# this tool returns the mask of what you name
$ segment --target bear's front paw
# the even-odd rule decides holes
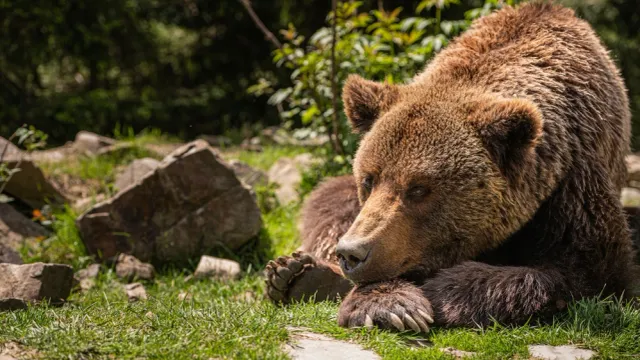
[[[396,329],[400,331],[412,330],[418,333],[428,333],[430,324],[434,323],[432,306],[420,289],[409,283],[395,280],[391,282],[367,285],[355,288],[345,299],[340,308],[338,320],[340,326],[347,327],[365,327],[370,328],[374,326],[384,329]]]

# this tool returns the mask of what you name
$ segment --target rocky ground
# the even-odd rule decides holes
[[[436,330],[426,338],[378,331],[346,330],[336,326],[337,304],[302,304],[280,309],[263,300],[261,270],[268,259],[291,252],[297,245],[296,220],[302,188],[310,187],[302,175],[320,163],[311,144],[296,142],[273,130],[238,147],[229,147],[229,140],[221,137],[206,137],[184,145],[160,137],[145,135],[117,141],[86,132],[79,133],[74,142],[46,151],[25,153],[9,144],[3,162],[22,169],[7,182],[5,192],[13,201],[0,203],[0,360],[30,358],[282,358],[314,359],[321,358],[369,359],[386,358],[538,358],[542,359],[613,358],[640,356],[640,310],[610,299],[582,301],[572,305],[570,315],[557,318],[557,323],[506,329],[499,326],[484,330]],[[634,222],[640,223],[640,157],[629,156],[630,177],[621,199]],[[7,143],[0,137],[0,153]]]

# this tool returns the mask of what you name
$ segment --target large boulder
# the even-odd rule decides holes
[[[298,188],[302,179],[302,173],[309,170],[316,162],[311,153],[304,153],[291,158],[281,158],[269,169],[268,174],[269,181],[278,185],[275,194],[279,202],[284,205],[299,200]]]
[[[160,165],[160,161],[156,160],[152,158],[144,158],[140,159],[136,159],[130,164],[120,173],[116,177],[114,185],[119,190],[124,189],[136,183],[140,180],[146,175],[154,170]]]
[[[258,234],[262,224],[259,210],[253,197],[207,143],[200,140],[183,146],[165,158],[156,170],[146,175],[134,185],[122,190],[113,198],[105,202],[98,204],[78,218],[77,223],[88,253],[107,259],[121,253],[131,254],[144,262],[162,263],[169,262],[184,262],[197,258],[208,250],[220,246],[235,250]]]
[[[20,256],[16,253],[19,249],[26,241],[48,236],[48,231],[38,224],[27,218],[8,204],[4,203],[0,203],[0,263],[21,263]]]
[[[12,264],[0,264],[0,299],[18,299],[26,301],[33,301],[48,300],[54,303],[59,303],[65,301],[70,293],[73,282],[73,270],[69,265],[37,263],[20,265]]]

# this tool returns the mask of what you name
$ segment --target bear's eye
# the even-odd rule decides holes
[[[407,198],[411,199],[412,200],[420,200],[426,196],[430,193],[429,189],[423,186],[412,186],[406,193]]]
[[[372,192],[371,191],[373,187],[373,177],[370,175],[363,177],[362,184],[363,188],[368,192]]]

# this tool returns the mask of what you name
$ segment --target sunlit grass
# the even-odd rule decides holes
[[[259,236],[237,251],[220,249],[215,255],[239,261],[244,271],[243,279],[231,282],[201,281],[188,280],[195,263],[186,269],[159,269],[160,275],[155,281],[145,283],[150,298],[147,302],[129,303],[119,281],[110,269],[104,268],[94,288],[85,293],[74,293],[63,307],[40,305],[21,311],[0,313],[0,343],[14,341],[39,352],[43,359],[101,359],[105,358],[126,359],[152,358],[175,359],[202,359],[219,358],[274,359],[287,358],[282,346],[289,340],[288,327],[302,327],[337,338],[356,342],[375,351],[385,359],[453,359],[439,348],[450,347],[475,353],[474,359],[528,359],[527,346],[531,344],[574,345],[595,350],[603,359],[632,359],[640,357],[640,309],[614,299],[586,300],[571,304],[568,312],[559,316],[550,324],[533,323],[518,327],[493,326],[483,329],[434,329],[428,336],[373,330],[339,328],[336,319],[338,303],[298,304],[287,307],[276,307],[263,299],[264,285],[261,272],[267,261],[277,256],[289,254],[300,245],[297,223],[300,206],[295,204],[284,207],[273,203],[271,189],[256,189],[263,213],[263,228]],[[22,254],[27,261],[49,261],[69,263],[78,268],[89,262],[75,225],[76,212],[68,208],[54,212],[54,236],[31,248],[24,248]],[[117,167],[145,153],[135,151],[119,159],[83,159],[73,166],[66,164],[59,171],[90,179],[102,178],[107,188]],[[301,153],[302,149],[267,147],[263,153],[236,153],[235,157],[265,170],[281,156],[291,156]],[[427,340],[431,347],[415,347],[415,339]],[[180,293],[192,294],[190,300],[179,300]]]

